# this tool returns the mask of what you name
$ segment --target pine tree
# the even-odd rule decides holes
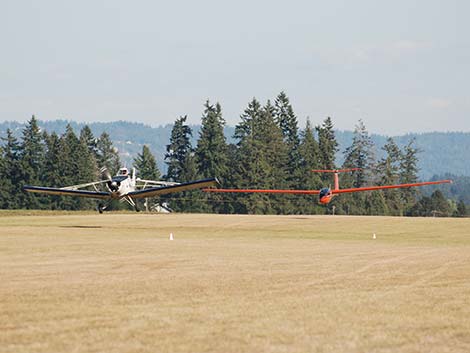
[[[285,167],[288,159],[287,148],[283,141],[282,131],[274,119],[274,106],[268,101],[265,107],[259,110],[257,101],[253,99],[245,111],[240,125],[236,126],[236,136],[239,136],[237,156],[238,165],[235,178],[238,187],[259,188],[286,188],[286,172]],[[239,201],[237,207],[240,212],[251,213],[270,213],[291,212],[285,207],[285,200],[276,195],[258,194],[250,194],[237,197]]]
[[[365,185],[369,178],[369,171],[374,165],[374,145],[362,120],[361,119],[355,129],[352,144],[344,152],[345,159],[343,165],[344,168],[358,168],[360,169],[353,174],[353,187],[359,188]]]
[[[23,133],[21,148],[20,165],[22,176],[20,183],[20,190],[24,184],[37,185],[40,181],[44,162],[45,152],[44,142],[42,136],[37,120],[33,114],[33,117],[28,121]],[[47,201],[44,196],[32,195],[28,193],[23,193],[21,199],[21,207],[30,208],[34,209],[39,208]]]
[[[165,162],[168,166],[167,174],[165,178],[170,181],[182,182],[199,179],[196,160],[191,143],[192,129],[186,124],[187,116],[182,116],[176,120],[172,129],[170,139],[170,143],[166,147]],[[179,193],[168,195],[164,199],[170,202],[171,208],[177,211],[190,212],[195,212],[200,211],[201,204],[197,198],[198,193],[192,192]]]
[[[463,200],[459,200],[457,204],[457,209],[455,215],[455,216],[460,217],[466,217],[467,215],[467,208]]]
[[[66,185],[64,180],[61,161],[59,160],[62,148],[62,143],[58,135],[54,132],[49,135],[44,131],[44,139],[46,143],[46,148],[44,170],[42,176],[41,185],[56,187],[61,187]],[[63,208],[63,198],[60,196],[49,196],[49,208],[54,210]]]
[[[301,165],[302,161],[300,150],[300,142],[297,118],[290,103],[289,99],[285,93],[286,92],[281,92],[277,97],[275,101],[275,106],[274,113],[276,121],[282,131],[284,143],[286,144],[288,151],[287,173],[288,187],[297,188],[301,187],[301,183],[302,177],[305,173]]]
[[[318,134],[319,146],[319,158],[322,169],[335,169],[335,163],[336,153],[338,150],[338,144],[336,140],[332,121],[330,117],[327,117],[323,122],[321,126],[317,126],[316,129]]]
[[[116,174],[120,167],[120,161],[118,152],[116,148],[114,147],[112,142],[108,133],[103,132],[100,136],[97,142],[97,163],[99,168],[106,167],[112,176]]]
[[[90,150],[90,146],[85,140],[79,139],[76,152],[77,164],[78,171],[77,180],[80,183],[88,183],[101,178],[99,174],[99,170],[97,165],[96,156],[92,148]],[[78,205],[80,209],[91,209],[95,207],[96,203],[97,202],[90,199],[80,198]]]
[[[185,170],[187,166],[187,160],[192,152],[191,140],[192,132],[191,128],[185,124],[188,116],[184,116],[177,119],[174,124],[172,131],[171,130],[170,143],[166,147],[165,162],[168,166],[168,169],[166,179],[172,181],[186,181],[192,179],[187,179],[187,173]]]
[[[376,169],[376,182],[380,185],[392,185],[400,182],[400,164],[403,157],[401,151],[391,136],[382,148],[387,154],[378,163]],[[392,189],[376,192],[377,193],[383,193],[387,204],[387,213],[393,215],[403,215],[403,208],[400,190]]]
[[[432,208],[431,213],[433,216],[444,217],[449,217],[452,213],[451,207],[448,201],[444,196],[440,190],[437,190],[432,193],[431,198],[431,206]]]
[[[20,187],[22,175],[21,174],[21,163],[20,159],[21,149],[20,145],[10,129],[7,128],[6,137],[1,139],[4,141],[4,145],[2,149],[2,167],[0,170],[0,177],[2,181],[1,187],[2,191],[1,208],[10,209],[20,208],[21,204],[21,198],[23,194]]]
[[[343,168],[361,168],[351,174],[343,174],[341,181],[342,187],[352,187],[357,188],[365,186],[370,178],[370,170],[374,170],[374,146],[372,141],[362,120],[355,127],[352,144],[344,152],[344,159]],[[347,210],[349,214],[369,214],[374,212],[371,210],[367,209],[367,205],[372,206],[372,204],[367,204],[365,199],[371,196],[363,193],[352,195],[344,195],[340,201],[336,201],[337,206],[344,211]],[[376,207],[376,203],[384,199],[382,198],[375,198],[374,207]],[[385,205],[379,207],[384,210]]]
[[[84,144],[95,159],[96,160],[98,156],[97,141],[90,128],[88,125],[85,125],[80,132],[80,136],[79,138],[82,144]]]
[[[414,146],[415,141],[413,138],[404,148],[404,152],[402,152],[402,157],[400,163],[400,183],[416,183],[418,180],[417,172],[418,174],[418,159],[417,155],[420,151]],[[415,188],[405,188],[401,189],[401,193],[405,212],[411,207],[415,204],[418,192]]]
[[[161,178],[161,174],[157,166],[156,160],[152,153],[147,145],[144,145],[141,154],[140,152],[134,160],[133,166],[137,170],[139,175],[141,179],[150,180],[158,180]],[[154,204],[153,198],[149,201],[146,197],[145,201],[145,205],[147,212],[149,209],[149,203]]]
[[[78,162],[79,162],[78,158],[79,140],[70,124],[68,124],[65,133],[61,136],[60,143],[60,148],[58,156],[58,161],[63,184],[68,186],[79,184],[85,180],[80,180],[80,170]],[[68,197],[64,197],[61,204],[61,207],[67,210],[78,210],[81,206],[80,198]]]
[[[217,176],[220,178],[227,175],[227,165],[228,161],[227,156],[227,145],[225,136],[223,131],[225,124],[222,114],[221,107],[218,103],[214,106],[209,103],[209,101],[206,101],[204,113],[202,119],[201,129],[195,152],[197,158],[199,171],[202,176],[206,178]]]
[[[301,157],[301,169],[305,172],[301,175],[299,188],[311,190],[320,189],[322,186],[322,182],[318,173],[312,173],[311,170],[322,168],[319,164],[319,148],[318,143],[315,139],[314,132],[309,119],[307,119],[306,126],[302,133],[302,137],[299,149]],[[306,196],[298,195],[299,200],[298,204],[299,210],[302,213],[316,214],[324,212],[323,208],[317,204],[317,200],[309,195]]]
[[[195,151],[199,174],[205,178],[217,177],[223,182],[228,174],[228,155],[227,157],[228,148],[224,132],[225,121],[222,116],[221,104],[211,105],[209,101],[206,101],[205,108],[202,118],[201,129],[200,134]],[[212,201],[211,203],[206,202],[203,206],[204,211],[214,210],[218,212],[223,212],[225,206],[220,203],[223,195],[201,195],[202,200],[210,197]]]
[[[161,178],[161,174],[158,168],[155,158],[147,145],[143,145],[142,153],[139,153],[135,159],[133,165],[137,170],[140,178],[150,180],[158,180]]]
[[[248,137],[252,135],[253,127],[253,122],[259,119],[262,109],[261,105],[258,100],[254,98],[249,102],[248,106],[240,117],[241,121],[236,125],[235,129],[234,138],[238,140],[237,144],[238,148],[244,140],[245,141]]]

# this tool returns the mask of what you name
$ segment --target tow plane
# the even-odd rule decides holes
[[[284,194],[313,195],[318,195],[319,199],[318,200],[320,204],[325,205],[331,202],[334,196],[344,193],[349,193],[398,188],[406,188],[448,183],[452,183],[452,180],[443,180],[427,182],[412,183],[391,185],[373,186],[354,188],[350,188],[340,189],[339,182],[339,174],[342,173],[351,172],[361,170],[360,168],[352,168],[348,169],[322,170],[313,170],[310,172],[325,173],[332,173],[334,176],[334,188],[325,187],[318,190],[296,190],[274,189],[222,189],[206,188],[202,191],[208,192],[231,193],[261,193]]]
[[[101,202],[97,209],[101,213],[106,209],[109,203],[113,200],[118,200],[129,203],[136,211],[140,211],[136,203],[136,199],[153,197],[190,190],[212,187],[218,185],[218,178],[212,178],[182,183],[141,179],[136,177],[136,173],[134,168],[131,176],[127,168],[120,168],[116,176],[112,177],[107,169],[104,167],[99,171],[101,172],[102,180],[88,183],[57,188],[25,185],[22,189],[27,192],[53,195],[82,197],[102,200],[106,202],[105,206]],[[93,191],[88,189],[93,187]]]

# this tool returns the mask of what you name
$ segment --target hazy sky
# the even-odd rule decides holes
[[[264,102],[284,89],[290,98],[302,127],[308,115],[315,124],[330,115],[338,129],[352,129],[361,117],[370,131],[389,134],[426,131],[470,131],[470,0],[438,0],[275,1],[237,0],[160,1],[84,0],[76,1],[0,0],[0,120],[26,120],[33,114],[44,120],[62,118],[80,121],[128,120],[156,125],[173,122],[178,116],[188,114],[190,123],[199,123],[205,100],[220,101],[228,124],[235,125],[252,96]]]

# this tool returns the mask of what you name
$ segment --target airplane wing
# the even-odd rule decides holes
[[[358,192],[377,190],[387,189],[404,188],[411,187],[415,187],[427,185],[431,185],[447,183],[452,183],[452,180],[441,180],[439,181],[426,182],[414,183],[405,184],[391,185],[379,186],[375,186],[356,188],[342,189],[336,190],[332,190],[332,193],[335,194]]]
[[[148,180],[137,178],[136,181],[137,182],[144,184],[139,186],[155,185],[164,186],[170,186],[177,185],[181,184],[176,182],[160,181],[152,180]]]
[[[106,199],[110,198],[110,194],[106,192],[102,192],[83,190],[75,190],[64,188],[60,188],[42,187],[25,185],[22,190],[33,193],[39,193],[51,195],[68,196],[73,196],[91,198],[102,199]]]
[[[107,180],[100,180],[102,181],[93,182],[82,184],[74,185],[61,188],[61,189],[70,190],[76,190],[91,186],[93,186],[106,183],[109,181]]]
[[[130,192],[126,195],[134,199],[141,198],[153,197],[167,194],[171,193],[175,193],[183,191],[205,188],[218,185],[218,180],[215,178],[207,179],[178,184],[176,185],[164,186],[160,187],[148,188],[147,189]]]
[[[203,189],[204,192],[228,193],[262,193],[285,194],[313,194],[315,195],[320,193],[320,191],[318,190],[294,190],[272,189]]]

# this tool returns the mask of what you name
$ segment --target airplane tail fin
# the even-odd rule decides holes
[[[334,190],[336,191],[340,189],[339,184],[339,173],[343,173],[357,171],[362,169],[360,168],[347,168],[349,169],[345,169],[325,170],[311,170],[311,172],[324,173],[333,173],[334,175]]]

